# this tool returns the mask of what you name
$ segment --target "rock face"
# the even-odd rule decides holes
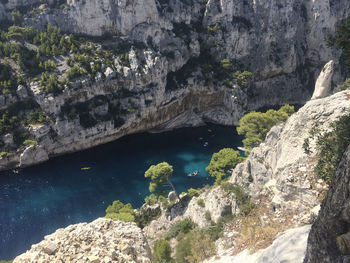
[[[64,229],[59,229],[54,233],[45,237],[45,239],[32,247],[29,251],[15,258],[14,263],[53,262],[88,262],[92,263],[123,262],[134,262],[147,263],[151,262],[151,253],[147,242],[141,230],[133,223],[127,223],[100,218],[90,223],[82,223],[70,226]]]
[[[115,63],[103,66],[96,76],[76,79],[70,88],[65,88],[60,95],[42,94],[38,83],[32,83],[27,87],[18,87],[17,96],[7,95],[0,96],[0,108],[4,110],[17,100],[35,100],[51,120],[46,133],[40,135],[33,129],[29,130],[50,157],[87,148],[116,139],[127,134],[149,130],[160,131],[179,127],[200,125],[207,121],[228,125],[237,124],[239,119],[246,111],[288,103],[303,103],[310,97],[314,82],[324,64],[332,59],[337,62],[341,54],[338,50],[327,47],[324,41],[325,37],[334,32],[337,24],[350,14],[350,2],[346,0],[332,1],[283,0],[279,1],[244,1],[238,0],[180,1],[139,0],[117,1],[101,0],[87,1],[67,0],[66,5],[57,6],[57,1],[50,1],[43,7],[25,16],[25,24],[43,28],[49,23],[60,26],[63,31],[96,36],[112,36],[106,41],[108,45],[125,46],[128,59],[122,63],[118,53],[109,59]],[[220,77],[214,78],[211,73],[219,66],[221,61],[229,61],[233,65],[232,72],[248,70],[253,73],[253,79],[246,84],[228,83]],[[0,3],[0,19],[11,16],[11,10],[26,3],[30,6],[38,7],[41,1],[8,0]],[[341,63],[334,66],[333,82],[337,84],[343,81],[346,71]],[[16,152],[12,162],[0,161],[0,170],[12,168],[23,152]],[[89,109],[80,116],[72,114],[82,103]],[[329,87],[329,73],[320,86]],[[84,124],[84,116],[96,120]]]
[[[296,113],[289,118],[286,123],[273,127],[267,135],[264,143],[252,150],[250,155],[245,162],[238,164],[234,170],[230,181],[248,188],[250,193],[254,196],[257,196],[267,188],[273,189],[274,195],[272,204],[277,207],[293,208],[298,209],[300,213],[308,211],[319,203],[318,198],[317,190],[322,190],[322,184],[315,176],[313,170],[316,159],[315,142],[311,140],[310,145],[312,153],[308,155],[304,153],[303,146],[304,140],[310,137],[309,131],[314,128],[319,128],[326,131],[330,128],[330,124],[345,114],[350,108],[349,91],[344,91],[322,99],[309,101]]]
[[[44,150],[42,146],[28,146],[20,156],[20,161],[19,165],[20,167],[24,167],[30,165],[34,163],[39,163],[48,160],[48,155],[46,151]]]
[[[339,236],[348,232],[350,223],[349,209],[350,205],[349,199],[350,189],[349,185],[350,175],[350,147],[347,148],[335,174],[326,198],[323,203],[317,219],[313,225],[308,240],[307,251],[304,263],[324,262],[338,263],[349,262],[350,256],[342,255],[336,245],[336,238]]]
[[[204,263],[224,263],[228,262],[233,263],[242,263],[240,262],[249,263],[302,263],[305,255],[307,239],[310,229],[310,224],[302,227],[288,230],[278,235],[272,245],[265,249],[257,251],[256,253],[250,254],[248,250],[246,250],[235,256],[220,256],[219,260],[217,256],[211,259],[204,261]]]
[[[315,88],[314,92],[311,99],[317,99],[325,97],[328,95],[331,88],[331,83],[333,74],[334,66],[334,62],[331,60],[325,65],[316,81]]]

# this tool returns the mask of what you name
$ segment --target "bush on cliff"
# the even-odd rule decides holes
[[[315,169],[316,174],[322,179],[329,183],[330,183],[336,170],[341,158],[347,147],[350,143],[350,115],[345,115],[338,120],[331,124],[333,130],[329,132],[323,133],[319,130],[313,130],[309,133],[311,138],[317,136],[316,147],[318,153],[319,159]],[[305,152],[310,153],[309,143],[309,139],[305,139],[303,147]]]
[[[215,184],[217,185],[221,183],[222,179],[228,174],[229,170],[235,167],[239,162],[243,161],[243,159],[240,155],[239,152],[231,148],[225,148],[223,149],[222,149],[218,152],[213,154],[210,163],[206,168],[206,170],[209,174],[211,176],[216,178]]]
[[[154,252],[153,254],[155,259],[157,263],[162,263],[164,262],[168,263],[173,262],[175,261],[171,258],[171,248],[169,242],[163,239],[160,239],[156,241],[154,245]]]
[[[276,110],[271,109],[264,113],[254,111],[247,114],[242,117],[239,122],[239,126],[237,127],[237,131],[239,135],[244,135],[245,139],[243,141],[244,146],[247,151],[248,155],[251,149],[257,146],[262,142],[263,142],[269,130],[275,125],[282,122],[286,121],[290,115],[294,113],[294,107],[287,104],[276,111]]]
[[[134,211],[131,204],[129,203],[124,205],[121,201],[117,200],[115,201],[114,201],[112,205],[109,205],[106,210],[106,214],[105,218],[108,218],[114,220],[118,220],[126,222],[131,222],[135,221],[135,216]]]

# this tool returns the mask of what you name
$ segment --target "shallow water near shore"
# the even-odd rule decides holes
[[[163,133],[153,134],[144,133],[127,136],[116,141],[84,151],[55,158],[37,166],[27,168],[16,174],[9,171],[0,173],[0,259],[11,259],[29,249],[31,245],[42,240],[45,235],[53,233],[57,229],[72,224],[82,222],[88,222],[105,215],[105,209],[114,200],[120,200],[125,203],[129,202],[136,208],[142,205],[145,196],[149,195],[148,186],[148,180],[144,178],[144,173],[150,165],[165,161],[174,166],[174,174],[172,180],[179,193],[191,187],[197,188],[213,182],[213,178],[208,178],[205,168],[209,163],[212,154],[225,147],[236,148],[242,146],[241,137],[236,134],[234,127],[227,127],[215,125],[208,125],[203,127],[193,128],[185,128]],[[197,177],[190,177],[186,175],[196,170],[200,171]],[[90,167],[84,171],[83,167]],[[204,146],[206,141],[208,145]]]

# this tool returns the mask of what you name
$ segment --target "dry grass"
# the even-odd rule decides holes
[[[283,213],[279,216],[275,218],[274,212],[268,206],[270,200],[265,197],[261,197],[259,204],[246,216],[236,220],[233,226],[236,232],[240,233],[235,239],[235,246],[234,255],[246,249],[248,249],[253,252],[267,247],[271,245],[277,234],[284,231],[289,228],[292,224],[290,219],[293,218],[287,214]]]

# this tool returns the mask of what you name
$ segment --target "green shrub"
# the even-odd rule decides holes
[[[197,190],[193,188],[189,188],[188,191],[189,198],[190,196],[191,198],[197,196],[195,197],[199,196],[199,194],[198,190]]]
[[[192,255],[191,250],[191,246],[193,238],[192,239],[192,234],[188,234],[181,240],[180,240],[176,246],[175,251],[175,259],[177,263],[188,263],[187,257]]]
[[[0,153],[0,157],[5,158],[7,158],[11,156],[12,154],[8,152],[4,152],[4,151]]]
[[[213,242],[207,234],[204,234],[199,232],[195,232],[192,237],[191,248],[191,254],[186,257],[185,259],[190,263],[197,263],[201,262],[205,259],[210,257],[211,256],[215,255],[216,251],[215,243]]]
[[[210,211],[207,210],[205,213],[205,218],[207,221],[211,221],[211,215]]]
[[[113,204],[108,206],[106,210],[106,214],[105,218],[109,218],[113,220],[118,220],[127,222],[131,221],[134,222],[135,220],[135,216],[134,211],[131,204],[129,203],[124,205],[121,201],[117,200],[113,202]]]
[[[163,239],[159,239],[155,242],[154,247],[154,254],[153,252],[154,258],[155,258],[157,263],[167,263],[174,262],[172,258],[171,257],[171,248],[169,242]]]
[[[205,204],[203,199],[199,199],[198,198],[197,203],[200,207],[205,207]]]
[[[171,227],[165,237],[168,240],[172,238],[176,238],[179,233],[183,233],[185,234],[189,232],[193,229],[195,228],[196,224],[192,222],[193,221],[187,218],[186,218],[183,220],[178,222],[171,226]]]
[[[26,139],[23,143],[23,145],[28,146],[35,146],[39,143],[37,141],[29,139]]]
[[[239,135],[243,135],[246,137],[243,141],[244,146],[247,151],[247,154],[255,147],[265,140],[266,135],[273,126],[281,122],[285,122],[294,111],[294,107],[287,104],[276,111],[271,109],[264,113],[254,111],[247,114],[242,117],[239,122],[239,126],[237,127],[237,131]]]
[[[350,89],[350,78],[347,78],[344,83],[338,86],[334,89],[334,92],[339,92],[345,90]]]
[[[238,205],[240,207],[241,215],[245,215],[249,213],[255,206],[255,205],[251,200],[249,196],[244,190],[241,186],[227,182],[223,182],[221,185],[222,189],[227,192],[232,193],[235,195],[235,198]]]
[[[153,194],[149,194],[151,195],[145,197],[145,199],[144,199],[146,204],[149,205],[153,205],[157,203],[158,201],[157,197],[156,195],[152,193]]]
[[[141,228],[143,228],[148,225],[148,224],[154,220],[155,220],[160,217],[161,213],[161,211],[160,207],[155,208],[157,209],[140,209],[135,215],[135,221],[137,225]]]
[[[26,122],[28,124],[47,124],[51,121],[50,120],[43,111],[39,109],[34,109],[36,110],[31,111],[28,116]]]
[[[336,44],[337,46],[343,50],[346,59],[345,62],[349,67],[350,65],[350,16],[343,21],[343,23],[338,26],[337,26],[335,35],[329,35],[327,40],[326,41],[328,45],[332,45]]]
[[[215,255],[216,250],[214,242],[210,239],[209,235],[198,231],[194,231],[184,236],[184,238],[179,241],[176,247],[175,258],[177,263],[196,263],[200,262],[209,257]]]
[[[231,215],[226,215],[224,216],[219,218],[217,222],[218,223],[212,222],[211,221],[211,225],[207,227],[201,229],[201,232],[204,234],[208,235],[212,241],[214,241],[222,237],[224,228],[227,223],[232,221],[234,217]]]
[[[322,179],[328,183],[330,183],[342,156],[347,147],[350,143],[350,115],[345,115],[338,120],[331,124],[332,131],[321,134],[320,130],[315,130],[310,132],[310,138],[317,136],[316,147],[318,153],[319,159],[315,169],[316,174]],[[310,149],[307,149],[308,139],[304,141],[304,150],[310,153]]]
[[[215,184],[218,185],[220,184],[223,178],[227,175],[229,171],[235,167],[239,162],[243,161],[243,159],[240,155],[239,152],[234,150],[234,149],[229,148],[226,148],[222,149],[218,152],[213,154],[211,160],[209,164],[206,168],[206,170],[209,174],[211,176],[216,178]]]

